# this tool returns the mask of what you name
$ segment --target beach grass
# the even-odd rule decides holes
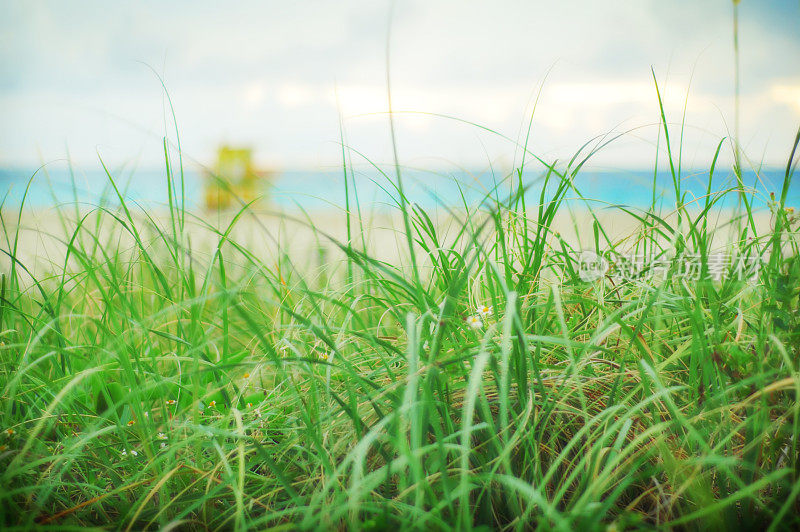
[[[658,527],[681,529],[797,529],[800,525],[800,345],[798,224],[788,196],[799,136],[788,145],[784,184],[770,203],[769,228],[756,223],[755,193],[739,179],[730,189],[711,190],[717,155],[729,147],[722,138],[708,172],[709,194],[689,199],[681,188],[680,156],[662,108],[660,163],[668,163],[675,187],[670,201],[655,200],[649,208],[594,205],[573,186],[573,179],[605,141],[586,145],[570,161],[546,161],[518,144],[519,163],[474,205],[443,197],[440,209],[424,210],[403,194],[400,165],[382,171],[397,203],[394,260],[372,253],[372,228],[359,203],[348,147],[342,144],[346,238],[337,237],[310,212],[296,218],[318,241],[319,260],[310,262],[277,244],[269,253],[235,236],[239,225],[267,240],[269,233],[247,203],[220,218],[184,208],[180,154],[164,140],[169,205],[161,216],[128,202],[108,171],[116,201],[94,206],[65,205],[57,209],[59,257],[37,270],[21,258],[25,210],[2,209],[4,270],[0,283],[0,378],[2,422],[0,461],[0,524],[6,529],[101,527],[127,529],[392,529],[619,530]],[[578,246],[558,232],[553,220],[567,208],[567,198],[577,199],[592,228]],[[602,255],[618,271],[630,256],[646,257],[639,272],[585,278],[581,250]],[[620,238],[596,216],[596,209],[636,222],[636,229]],[[736,276],[736,263],[715,263],[720,256],[757,259],[757,276]],[[523,180],[523,169],[532,161],[544,168],[536,182]],[[720,219],[716,205],[733,194],[739,206]],[[200,251],[192,236],[201,230],[213,246]],[[698,268],[692,277],[682,269],[691,258]]]

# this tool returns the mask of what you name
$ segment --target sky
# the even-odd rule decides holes
[[[100,156],[110,165],[163,166],[163,136],[177,140],[162,80],[173,105],[183,153],[188,164],[211,164],[220,143],[251,146],[260,165],[278,168],[329,168],[341,164],[340,116],[353,162],[387,164],[392,160],[387,88],[387,64],[395,120],[397,152],[402,164],[413,167],[510,167],[520,160],[515,142],[523,143],[535,101],[528,149],[548,161],[569,159],[584,143],[604,134],[626,133],[591,159],[596,168],[651,168],[655,160],[659,110],[651,67],[660,86],[676,152],[684,120],[683,166],[707,166],[721,137],[734,133],[733,9],[731,0],[618,1],[375,1],[285,2],[127,1],[117,2],[1,0],[0,11],[0,166],[31,166],[71,158],[78,165],[95,166]],[[740,142],[752,164],[784,165],[800,121],[800,0],[743,0],[739,7],[741,88]]]

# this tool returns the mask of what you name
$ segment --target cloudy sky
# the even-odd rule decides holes
[[[337,93],[348,144],[380,164],[391,160],[387,107],[386,47],[391,3],[382,1],[274,2],[135,1],[114,2],[2,0],[0,8],[0,165],[25,166],[63,158],[68,151],[77,164],[95,165],[98,153],[114,165],[133,161],[141,167],[156,167],[161,161],[161,139],[165,132],[174,140],[158,75],[162,76],[174,104],[184,153],[200,163],[211,163],[216,147],[223,142],[252,145],[261,163],[286,168],[336,165],[340,159]],[[688,89],[684,165],[706,165],[719,139],[734,129],[732,9],[731,0],[629,1],[398,1],[394,4],[390,38],[392,100],[397,116],[398,151],[404,165],[427,167],[510,165],[515,157],[514,143],[479,128],[431,114],[451,115],[517,139],[539,85],[543,87],[534,117],[530,145],[534,152],[549,159],[568,157],[585,142],[608,131],[631,131],[596,158],[597,167],[649,167],[654,161],[658,108],[651,72],[653,66],[664,96],[669,120],[679,126]],[[799,0],[743,0],[740,7],[741,76],[741,141],[752,160],[783,165],[800,120],[800,10]]]

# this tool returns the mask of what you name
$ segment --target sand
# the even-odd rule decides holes
[[[20,265],[20,277],[24,284],[62,271],[66,255],[67,242],[71,239],[79,217],[86,216],[78,240],[85,249],[92,249],[95,237],[107,253],[119,253],[124,257],[134,257],[135,241],[124,220],[124,213],[116,212],[117,219],[107,213],[77,213],[73,210],[25,210],[20,217],[18,241],[14,242],[19,212],[3,211],[3,235],[0,247],[4,252],[0,258],[0,272],[10,272],[12,249]],[[342,211],[326,210],[307,214],[259,211],[249,212],[237,220],[228,238],[247,250],[267,267],[273,267],[282,255],[287,254],[297,268],[336,267],[344,256],[335,242],[347,245],[346,217]],[[407,258],[407,243],[400,214],[383,212],[364,215],[364,240],[371,256],[395,264]],[[233,219],[232,214],[196,212],[186,214],[183,248],[191,251],[185,255],[198,264],[207,266],[224,232]],[[551,227],[559,235],[549,234],[550,244],[557,245],[559,236],[576,249],[594,249],[594,218],[588,210],[569,211],[561,209]],[[172,239],[172,222],[166,210],[145,212],[136,210],[131,212],[136,222],[137,230],[149,253],[167,260],[166,246],[152,224],[157,225],[168,239]],[[629,248],[642,234],[642,223],[632,215],[618,210],[596,210],[594,214],[610,240]],[[431,215],[443,247],[451,246],[465,216],[440,209]],[[708,226],[719,228],[714,245],[722,249],[734,234],[730,211],[715,211],[708,219]],[[771,225],[769,212],[761,212],[754,217],[759,235],[768,232]],[[358,218],[352,218],[352,245],[358,249],[363,246]],[[247,264],[239,252],[229,242],[223,249],[227,260]],[[477,229],[487,218],[486,212],[471,216],[472,225]],[[664,220],[674,227],[677,223],[677,216],[667,213]],[[481,232],[485,239],[493,229],[488,223]],[[464,241],[455,244],[456,249],[464,248]],[[74,270],[79,267],[73,260],[69,269]],[[529,221],[531,232],[535,227],[535,221]]]

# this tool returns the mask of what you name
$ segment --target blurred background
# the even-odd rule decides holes
[[[209,203],[200,190],[206,173],[226,166],[224,150],[246,150],[232,163],[271,182],[273,202],[317,206],[341,200],[340,117],[352,165],[363,178],[365,200],[380,201],[380,176],[370,168],[371,163],[384,167],[392,162],[387,93],[387,42],[398,154],[413,181],[431,184],[426,172],[442,177],[438,195],[457,194],[454,182],[472,180],[483,190],[493,174],[502,176],[521,161],[514,141],[524,142],[529,117],[538,94],[528,146],[545,160],[568,160],[585,141],[610,132],[629,132],[591,158],[586,186],[610,200],[638,202],[627,181],[643,181],[649,199],[660,117],[651,68],[655,71],[676,146],[685,106],[683,169],[707,169],[720,138],[735,133],[734,3],[729,0],[532,2],[397,1],[277,2],[57,2],[4,0],[0,7],[0,194],[8,194],[6,205],[18,204],[31,173],[44,163],[48,179],[35,179],[28,194],[29,205],[45,204],[74,194],[94,202],[107,185],[99,156],[134,198],[165,202],[163,136],[177,142],[168,91],[180,137],[190,205]],[[740,140],[750,166],[763,169],[764,180],[785,162],[800,119],[800,8],[798,0],[744,0],[739,4]],[[66,187],[70,159],[79,191]],[[733,150],[723,149],[720,167],[730,169]]]

